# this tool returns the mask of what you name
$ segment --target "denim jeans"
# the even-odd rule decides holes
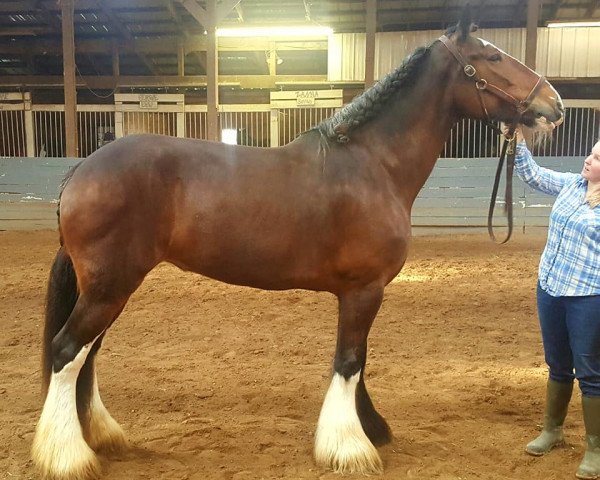
[[[549,377],[556,382],[568,383],[577,377],[582,393],[587,396],[600,396],[600,295],[573,297],[554,297],[545,292],[538,284],[537,291],[538,312],[542,335],[546,362],[549,367]]]

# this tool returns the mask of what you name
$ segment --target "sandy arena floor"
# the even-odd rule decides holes
[[[336,329],[336,303],[333,295],[301,291],[269,292],[224,285],[162,264],[150,274],[107,336],[97,364],[103,402],[128,433],[132,448],[123,458],[101,458],[104,479],[200,480],[227,479],[333,479],[342,478],[315,466],[311,454],[315,424],[328,383]],[[373,401],[393,429],[395,441],[381,450],[386,470],[383,479],[572,479],[584,449],[579,393],[574,399],[566,427],[566,446],[541,459],[526,456],[523,445],[536,433],[543,407],[545,370],[535,311],[534,291],[537,265],[544,238],[519,235],[506,246],[495,246],[483,235],[415,238],[404,273],[387,288],[384,303],[370,336],[367,382]],[[50,232],[0,232],[0,479],[37,479],[29,460],[29,449],[41,405],[39,367],[42,310],[49,267],[57,248],[57,234]]]

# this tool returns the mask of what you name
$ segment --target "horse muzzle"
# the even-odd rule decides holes
[[[523,123],[529,126],[534,126],[548,124],[553,128],[560,125],[564,121],[565,109],[561,97],[551,84],[546,80],[541,90],[535,98],[533,98],[527,110],[523,115]]]
[[[534,100],[527,110],[521,115],[521,122],[527,126],[537,129],[552,129],[563,123],[565,112],[563,104],[559,96],[552,106],[546,101],[539,99]]]

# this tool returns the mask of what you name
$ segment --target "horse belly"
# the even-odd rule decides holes
[[[267,230],[250,230],[232,227],[213,232],[208,229],[198,229],[192,234],[186,234],[186,246],[179,242],[173,242],[167,260],[185,270],[192,271],[227,283],[274,290],[298,288],[323,289],[326,285],[326,274],[318,245],[303,238],[291,238],[287,235]]]

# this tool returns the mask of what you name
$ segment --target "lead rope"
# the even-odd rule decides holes
[[[497,243],[502,244],[506,243],[511,237],[513,229],[513,210],[512,183],[516,151],[515,148],[516,143],[515,126],[510,126],[509,131],[505,136],[505,141],[502,148],[495,176],[488,214],[488,222],[487,226],[489,235],[492,240]],[[493,224],[493,218],[494,212],[502,169],[505,157],[507,159],[506,174],[505,201],[505,213],[507,217],[508,231],[506,237],[499,243],[494,233]]]

